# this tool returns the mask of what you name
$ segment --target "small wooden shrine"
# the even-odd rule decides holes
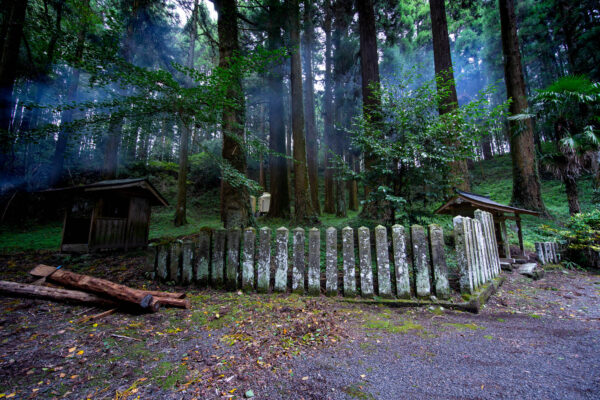
[[[474,211],[478,209],[489,212],[493,215],[494,219],[495,231],[498,244],[500,257],[507,258],[511,258],[506,226],[506,220],[515,220],[518,231],[518,237],[521,254],[524,254],[523,238],[521,220],[521,214],[525,214],[539,216],[540,212],[513,207],[498,203],[486,196],[465,192],[455,189],[456,194],[435,212],[437,214],[461,215],[467,217],[474,217]]]
[[[151,206],[165,206],[169,204],[150,182],[145,178],[102,181],[87,185],[51,190],[46,192],[66,195],[69,202],[65,213],[60,250],[64,252],[75,252],[82,253],[107,250],[142,248],[147,246],[151,211]]]

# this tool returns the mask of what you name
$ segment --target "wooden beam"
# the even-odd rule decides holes
[[[516,217],[516,223],[518,230],[518,234],[519,246],[521,251],[521,255],[525,256],[524,249],[523,239],[522,228],[521,219],[519,214],[517,214]]]

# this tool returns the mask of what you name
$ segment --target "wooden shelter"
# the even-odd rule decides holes
[[[46,191],[51,193],[66,194],[69,202],[65,213],[60,250],[64,252],[92,252],[101,250],[142,248],[147,246],[151,211],[151,206],[167,206],[168,203],[150,182],[145,178],[102,181],[87,185]]]
[[[494,221],[496,238],[499,245],[499,253],[500,257],[511,258],[506,226],[506,220],[515,220],[518,231],[519,246],[522,254],[524,253],[521,219],[520,215],[525,214],[539,216],[540,212],[513,207],[501,204],[492,200],[487,196],[465,192],[455,189],[456,195],[435,211],[436,214],[449,214],[454,216],[459,215],[467,217],[474,217],[474,211],[478,209],[489,212],[493,215]]]

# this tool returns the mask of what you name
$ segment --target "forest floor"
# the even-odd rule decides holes
[[[600,275],[555,267],[542,280],[532,281],[513,272],[479,315],[433,308],[412,308],[400,309],[344,303],[332,298],[230,293],[193,289],[187,293],[193,305],[190,310],[162,309],[156,314],[136,315],[117,313],[95,321],[81,322],[83,317],[100,313],[99,309],[35,300],[0,298],[0,398],[31,399],[203,399],[207,398],[308,399],[390,399],[399,398],[444,399],[452,398],[589,399],[600,397]],[[146,280],[139,271],[143,258],[134,254],[85,256],[69,259],[51,252],[33,252],[0,256],[0,279],[29,282],[27,271],[37,263],[66,264],[74,271],[103,277],[135,287],[157,288],[156,283]],[[183,290],[162,284],[161,290]]]

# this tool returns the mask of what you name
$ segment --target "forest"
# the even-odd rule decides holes
[[[153,213],[153,237],[191,232],[199,226],[245,227],[257,224],[249,197],[271,193],[270,209],[260,223],[309,226],[324,223],[344,225],[411,223],[436,220],[432,212],[458,189],[484,194],[517,207],[543,212],[554,231],[569,223],[569,216],[584,213],[585,226],[597,224],[599,126],[600,80],[600,6],[597,1],[535,0],[472,1],[414,0],[246,0],[2,0],[0,39],[0,196],[3,225],[54,226],[41,233],[56,232],[61,207],[38,195],[45,190],[120,178],[147,177],[169,198],[169,208]],[[530,223],[535,235],[547,235],[538,221]]]

